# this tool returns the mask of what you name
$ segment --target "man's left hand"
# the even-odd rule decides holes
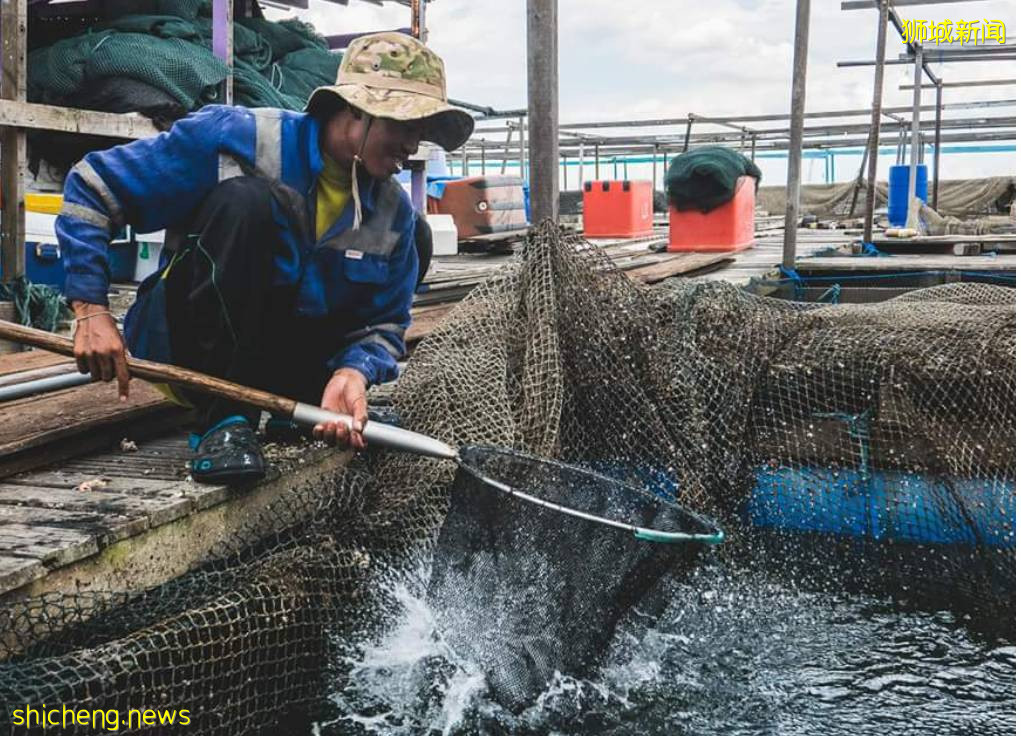
[[[315,426],[313,433],[316,439],[342,447],[350,446],[358,450],[365,449],[366,443],[361,432],[368,420],[366,391],[367,381],[362,373],[352,368],[342,368],[335,373],[326,386],[321,401],[321,408],[331,411],[342,413],[353,417],[353,427],[350,431],[343,422],[319,424]]]

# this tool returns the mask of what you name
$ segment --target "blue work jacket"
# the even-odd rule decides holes
[[[63,207],[56,221],[56,232],[67,261],[66,298],[106,305],[109,280],[107,250],[112,234],[128,223],[141,233],[166,229],[168,234],[161,270],[173,250],[171,234],[185,228],[194,211],[216,184],[237,175],[255,175],[266,179],[285,196],[273,198],[290,204],[274,203],[275,213],[287,249],[275,258],[274,283],[297,286],[296,317],[325,318],[336,327],[336,347],[328,346],[330,370],[348,367],[359,370],[371,384],[396,379],[398,359],[403,357],[418,264],[414,238],[414,212],[407,194],[392,177],[381,181],[359,174],[362,225],[354,230],[354,197],[324,236],[315,241],[315,192],[322,165],[318,121],[310,115],[286,111],[210,105],[176,122],[169,132],[85,156],[70,172],[65,183]],[[153,327],[139,324],[141,309],[133,308],[124,324],[129,346],[136,357],[169,361],[167,341],[139,338]]]

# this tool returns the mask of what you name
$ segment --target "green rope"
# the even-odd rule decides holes
[[[12,301],[15,306],[16,319],[20,324],[52,332],[56,331],[61,321],[70,318],[71,314],[64,298],[59,291],[48,285],[31,283],[22,275],[10,282],[0,283],[0,301]]]

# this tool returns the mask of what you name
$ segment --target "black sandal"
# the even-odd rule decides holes
[[[190,443],[195,451],[195,456],[191,462],[191,473],[194,480],[201,483],[230,485],[258,480],[265,476],[266,465],[261,448],[254,431],[246,418],[236,415],[222,420],[200,437],[192,435]]]

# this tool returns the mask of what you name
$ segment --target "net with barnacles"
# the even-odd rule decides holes
[[[722,521],[731,539],[721,552],[770,544],[782,566],[803,561],[803,579],[832,581],[837,560],[855,565],[848,577],[968,605],[1002,621],[1013,621],[1015,606],[1015,311],[1013,290],[977,283],[923,289],[877,305],[808,305],[755,296],[724,283],[667,282],[654,288],[635,284],[589,244],[547,222],[533,229],[521,258],[471,294],[415,352],[393,396],[401,425],[456,445],[494,445],[569,462],[667,497]],[[166,585],[130,596],[51,596],[0,613],[0,703],[71,704],[84,709],[189,708],[193,734],[257,733],[309,717],[336,683],[334,647],[352,632],[383,624],[386,603],[375,582],[432,553],[432,594],[472,656],[512,665],[488,672],[513,702],[529,689],[517,680],[597,660],[611,600],[620,615],[666,566],[697,565],[697,550],[636,560],[635,565],[613,564],[641,543],[606,542],[566,528],[558,516],[504,500],[494,516],[494,498],[446,462],[380,451],[290,493],[219,558]],[[486,650],[494,632],[521,632],[520,619],[504,626],[508,610],[529,617],[530,637],[508,656]],[[540,548],[553,538],[570,547],[570,558],[554,559]]]

